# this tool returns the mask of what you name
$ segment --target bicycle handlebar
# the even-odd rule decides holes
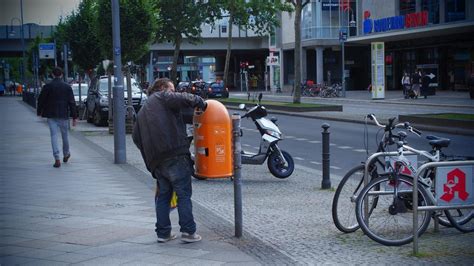
[[[418,136],[422,136],[422,132],[419,130],[411,126],[409,122],[399,123],[394,126],[392,126],[396,118],[394,117],[389,119],[389,121],[388,125],[384,125],[379,123],[379,122],[374,114],[369,114],[365,117],[374,121],[375,124],[379,127],[385,128],[385,131],[390,131],[396,128],[404,128],[409,131],[413,133]]]

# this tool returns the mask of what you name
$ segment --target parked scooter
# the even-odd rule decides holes
[[[253,153],[242,151],[242,164],[263,164],[267,159],[267,165],[271,173],[278,178],[287,178],[294,172],[294,162],[292,156],[287,152],[280,149],[278,145],[278,142],[283,139],[282,134],[276,123],[277,119],[276,118],[266,119],[267,113],[265,106],[261,105],[262,94],[260,93],[258,97],[258,104],[255,106],[247,110],[245,104],[240,104],[239,108],[247,111],[241,118],[251,118],[261,135],[260,147],[258,153]]]

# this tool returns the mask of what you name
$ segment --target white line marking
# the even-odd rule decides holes
[[[295,140],[302,141],[306,141],[309,139],[303,138],[295,138]]]
[[[322,165],[321,164],[320,162],[312,161],[310,163],[318,165]]]
[[[328,144],[331,146],[336,146],[336,144],[332,143]]]
[[[297,138],[295,136],[287,135],[284,137],[288,139]]]
[[[354,147],[346,146],[338,146],[339,149],[351,149]]]
[[[331,166],[329,167],[336,170],[340,170],[342,168],[335,166]]]
[[[312,143],[321,143],[321,141],[315,140],[311,141],[308,142]]]
[[[352,151],[359,152],[366,152],[366,150],[364,149],[355,149]]]
[[[251,147],[251,145],[247,144],[241,144],[246,147]]]
[[[304,161],[306,159],[299,157],[292,157],[296,160]]]

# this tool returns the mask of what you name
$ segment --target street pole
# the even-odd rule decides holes
[[[233,144],[234,174],[234,216],[235,232],[235,236],[239,238],[242,237],[243,227],[242,202],[242,192],[241,169],[241,150],[242,152],[240,136],[241,124],[241,119],[240,114],[236,113],[232,115],[233,140]]]
[[[120,27],[120,21],[119,0],[111,0],[112,8],[112,21],[113,41],[114,67],[114,75],[115,77],[113,91],[113,106],[114,142],[114,162],[117,164],[122,164],[126,163],[125,127],[125,115],[124,96],[124,92],[121,57]]]
[[[21,70],[22,86],[25,86],[25,64],[26,66],[25,59],[25,45],[24,36],[23,11],[23,0],[20,0],[21,21],[21,35],[22,53],[22,68]]]
[[[342,97],[346,97],[345,79],[345,64],[344,60],[345,60],[344,44],[344,40],[341,41],[342,61],[341,63],[342,67],[342,80],[341,84],[342,88]]]
[[[68,48],[67,44],[64,44],[63,47],[63,52],[64,68],[64,82],[68,83]]]

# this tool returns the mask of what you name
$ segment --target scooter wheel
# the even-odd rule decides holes
[[[283,151],[281,151],[287,163],[286,167],[280,157],[278,152],[272,152],[269,156],[267,162],[267,163],[269,170],[275,177],[283,179],[288,177],[293,173],[294,169],[294,163],[293,159],[291,155],[285,151],[281,150]]]

